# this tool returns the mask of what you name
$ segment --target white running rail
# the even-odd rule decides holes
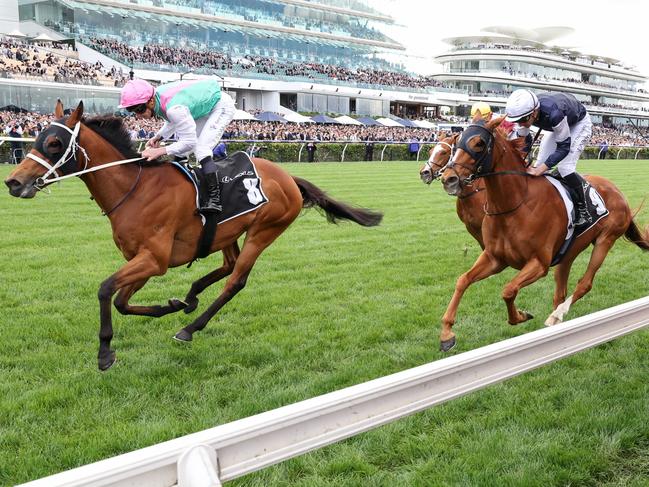
[[[25,484],[24,487],[128,486],[149,487],[168,487],[178,483],[179,487],[213,486],[349,437],[501,381],[640,329],[649,325],[649,297],[646,297],[547,328],[324,395],[94,463]],[[431,338],[431,346],[436,346],[437,341]]]

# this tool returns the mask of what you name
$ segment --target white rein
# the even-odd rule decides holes
[[[42,177],[38,178],[36,186],[38,190],[52,183],[115,166],[130,163],[144,159],[142,157],[120,160],[98,166],[87,168],[87,164],[90,159],[84,148],[77,143],[77,139],[80,128],[80,122],[77,122],[73,130],[65,125],[57,122],[51,122],[51,124],[62,128],[68,131],[72,136],[66,150],[59,160],[53,165],[36,155],[29,153],[25,156],[35,161],[45,167],[47,171]],[[83,152],[85,159],[85,166],[83,170],[61,176],[59,176],[57,170],[67,162],[74,154],[77,149]],[[57,176],[51,178],[52,173]]]

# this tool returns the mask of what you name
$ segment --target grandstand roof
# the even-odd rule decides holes
[[[340,46],[352,44],[371,46],[404,51],[405,47],[395,41],[391,42],[337,35],[318,31],[273,25],[244,20],[237,20],[220,16],[201,13],[183,11],[147,5],[142,5],[115,0],[56,0],[70,8],[127,16],[134,15],[144,21],[152,19],[152,15],[160,15],[168,19],[172,22],[204,27],[220,28],[224,30],[230,29],[244,34],[251,33],[273,37],[291,38],[292,36],[301,41],[317,38],[319,42]]]
[[[388,23],[394,23],[394,20],[391,16],[374,13],[356,9],[347,9],[328,4],[311,1],[297,0],[274,0],[280,3],[290,4],[317,10],[321,10],[327,12],[333,12],[357,17],[361,17]]]

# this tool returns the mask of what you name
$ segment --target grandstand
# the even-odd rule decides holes
[[[571,48],[554,45],[556,39],[573,31],[566,27],[548,27],[536,29],[527,29],[505,26],[486,27],[479,33],[444,39],[452,48],[434,58],[443,65],[443,73],[434,76],[439,81],[468,93],[470,102],[484,101],[495,106],[504,106],[509,93],[518,88],[527,88],[536,91],[563,91],[572,93],[587,106],[594,123],[606,126],[620,126],[628,123],[629,119],[638,126],[649,126],[649,94],[643,87],[648,78],[631,67],[616,59],[583,53]]]
[[[444,66],[444,73],[422,77],[405,71],[396,59],[405,60],[405,47],[382,32],[394,24],[394,19],[372,8],[372,2],[356,0],[229,0],[225,1],[99,0],[0,0],[0,5],[15,19],[2,27],[11,36],[2,40],[3,59],[0,63],[0,107],[13,106],[41,113],[49,112],[58,97],[69,107],[83,99],[90,113],[114,111],[120,88],[130,75],[159,83],[191,77],[217,76],[236,101],[237,108],[253,113],[259,111],[316,113],[432,120],[436,122],[465,122],[470,104],[481,99],[496,107],[504,105],[509,92],[519,87],[572,92],[587,105],[598,127],[593,143],[600,138],[631,146],[641,141],[627,119],[646,129],[649,125],[649,95],[640,88],[647,78],[616,60],[587,55],[551,45],[567,28],[517,29],[509,27],[492,27],[479,34],[446,39],[453,48],[435,58]],[[382,140],[407,140],[411,134],[381,134]],[[336,131],[322,128],[320,140],[329,140]],[[355,132],[352,137],[363,138],[366,134]]]
[[[300,112],[328,112],[346,115],[432,117],[439,115],[439,107],[466,103],[466,94],[446,88],[432,78],[415,76],[404,71],[405,47],[384,33],[386,27],[395,23],[392,18],[373,9],[369,1],[322,0],[317,2],[298,0],[258,0],[234,1],[193,0],[188,2],[152,0],[45,0],[20,1],[19,10],[20,29],[29,35],[44,34],[55,40],[73,42],[82,61],[114,68],[118,71],[158,82],[176,80],[184,76],[218,75],[237,101],[238,108],[246,110],[278,110],[281,105]],[[95,95],[86,90],[79,93],[86,99]]]

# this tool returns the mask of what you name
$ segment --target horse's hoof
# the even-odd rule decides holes
[[[177,341],[185,343],[187,342],[191,342],[192,340],[192,334],[183,329],[178,332],[178,333],[174,335],[173,339]]]
[[[198,299],[193,299],[195,300],[189,300],[189,302],[185,308],[183,310],[185,314],[188,314],[194,311],[197,307],[199,303]]]
[[[115,352],[111,350],[109,355],[107,356],[109,357],[100,357],[98,360],[98,367],[101,372],[108,370],[116,361],[116,356]]]
[[[512,327],[530,320],[534,318],[534,316],[530,313],[526,311],[521,311],[519,312],[522,316],[523,314],[523,319],[513,323],[508,321],[508,322]]]
[[[188,305],[189,304],[184,301],[176,298],[173,298],[168,300],[169,307],[170,305],[174,311],[179,311],[185,309]]]
[[[561,319],[556,316],[552,314],[547,318],[545,322],[545,326],[551,327],[556,325],[562,322],[562,319]]]
[[[451,339],[443,341],[440,341],[440,351],[445,352],[447,352],[454,348],[456,344],[456,339],[457,338],[453,337]]]

